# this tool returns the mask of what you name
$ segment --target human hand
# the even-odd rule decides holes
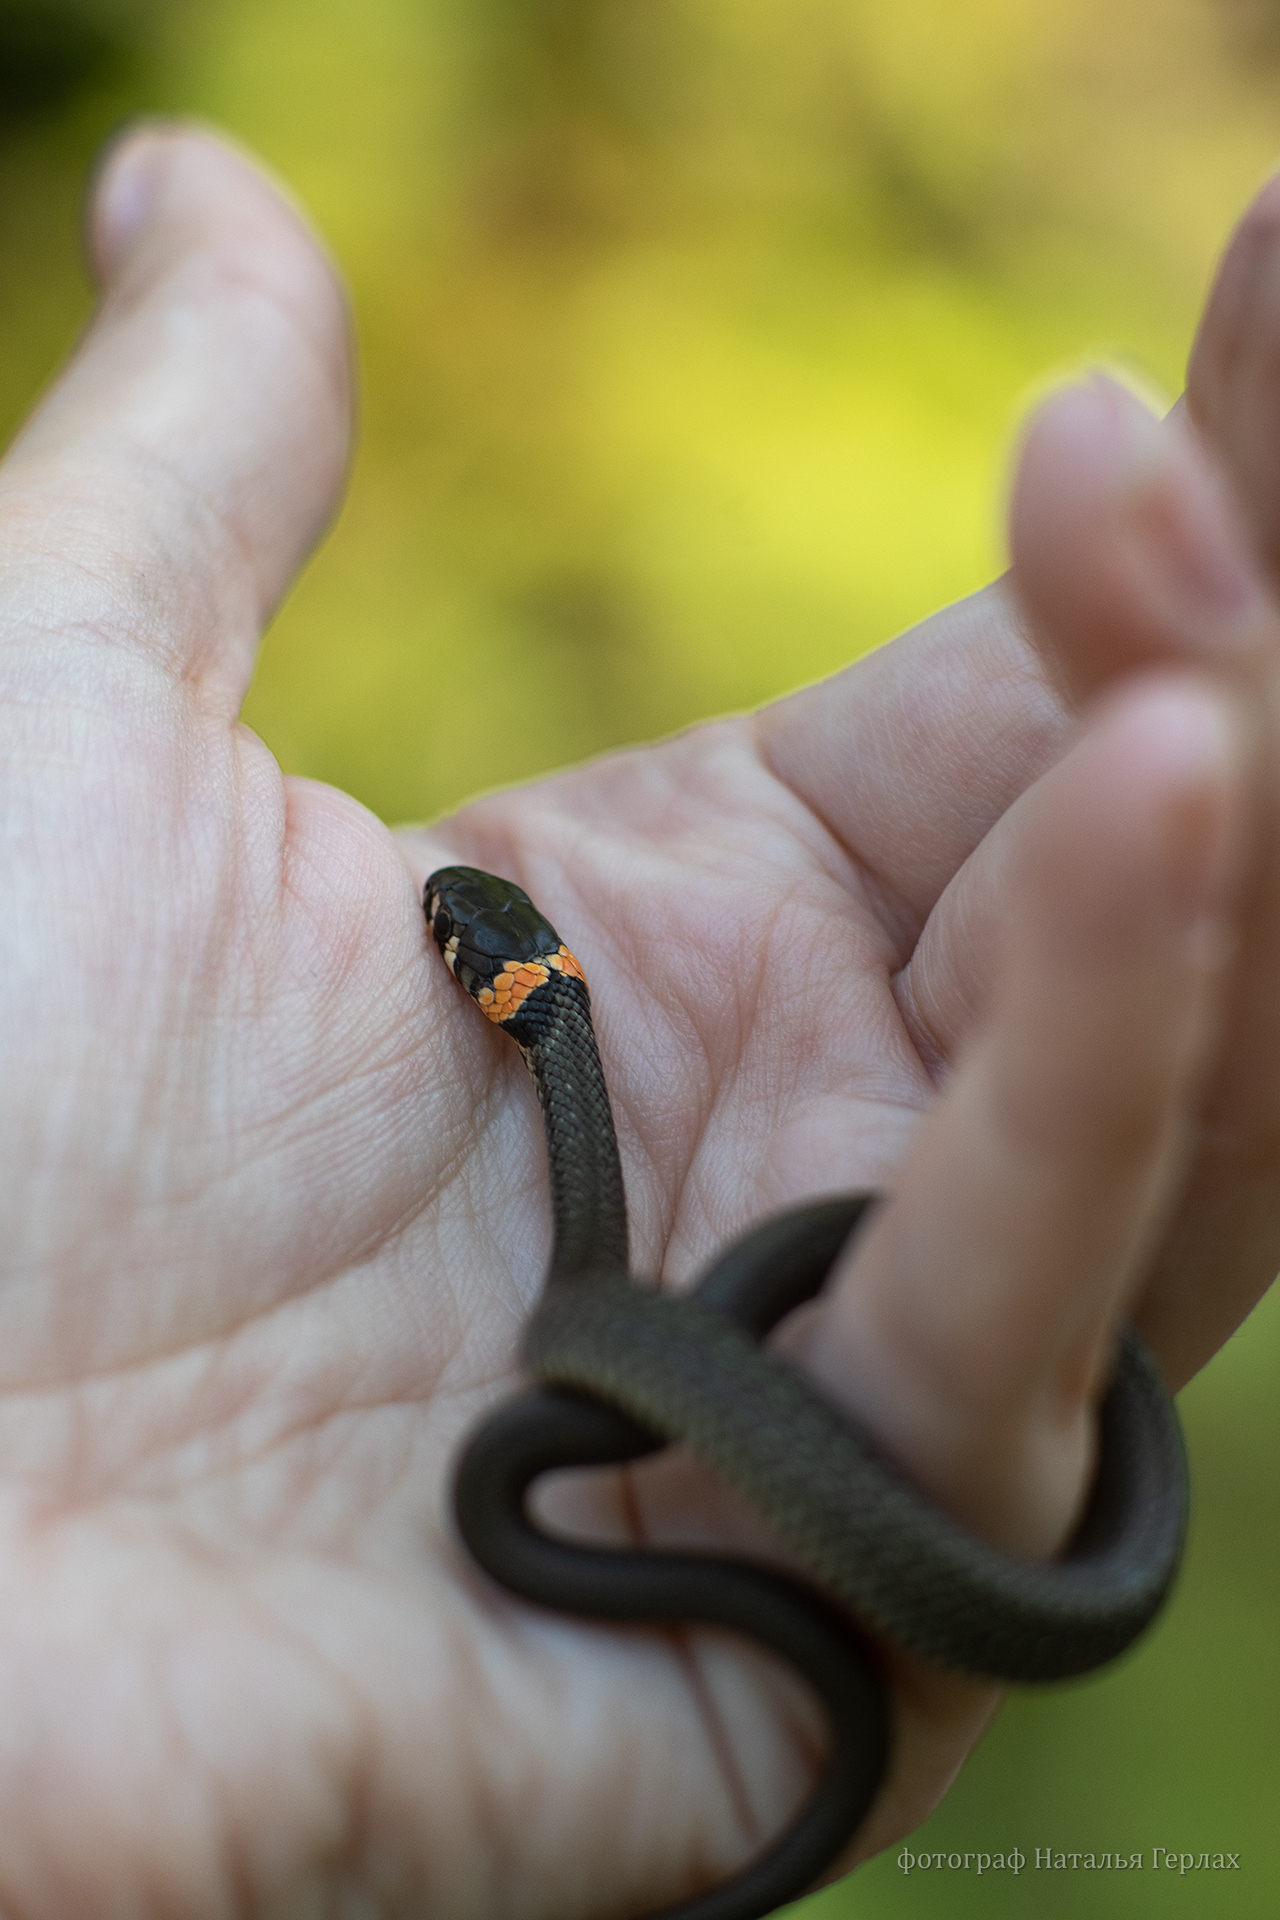
[[[1209,1354],[1275,1270],[1274,825],[1276,615],[1203,444],[1179,424],[1155,431],[1113,390],[1063,396],[1032,431],[1014,507],[1021,601],[1004,582],[817,691],[478,805],[398,842],[352,800],[280,772],[236,718],[262,622],[334,505],[346,456],[349,393],[343,304],[312,240],[258,175],[203,134],[153,130],[111,155],[93,217],[104,304],[85,343],[0,476],[7,916],[3,1092],[7,1244],[0,1430],[6,1644],[0,1869],[5,1903],[34,1916],[292,1911],[346,1902],[467,1919],[636,1913],[732,1871],[805,1790],[816,1722],[786,1676],[725,1638],[599,1630],[510,1602],[465,1563],[446,1522],[445,1480],[460,1435],[511,1386],[515,1338],[539,1286],[548,1228],[536,1103],[513,1051],[466,1006],[429,948],[416,893],[431,867],[459,858],[520,879],[586,963],[619,1124],[637,1267],[680,1283],[753,1218],[821,1192],[881,1184],[897,1194],[793,1344],[942,1502],[1011,1551],[1051,1552],[1069,1528],[1088,1471],[1090,1415],[1117,1321],[1135,1313],[1175,1385]],[[1236,466],[1259,546],[1273,523],[1253,409],[1269,406],[1265,274],[1207,321],[1192,391],[1202,430]],[[859,1851],[906,1831],[937,1796],[992,1706],[991,1691],[889,1656],[898,1688],[895,1768]],[[668,1539],[750,1539],[749,1523],[677,1461],[585,1494],[578,1512]]]

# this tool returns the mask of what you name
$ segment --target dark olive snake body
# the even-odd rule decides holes
[[[560,1611],[617,1622],[711,1624],[747,1635],[776,1651],[807,1678],[826,1708],[831,1736],[824,1771],[810,1798],[781,1836],[737,1876],[643,1920],[757,1920],[806,1890],[856,1833],[883,1777],[890,1749],[888,1703],[866,1630],[945,1666],[994,1679],[1048,1682],[1084,1672],[1120,1654],[1153,1618],[1175,1575],[1187,1523],[1186,1468],[1178,1420],[1144,1344],[1127,1330],[1099,1417],[1098,1467],[1086,1513],[1066,1553],[1052,1564],[1016,1561],[987,1546],[918,1494],[852,1419],[802,1373],[760,1343],[782,1317],[815,1295],[875,1194],[821,1200],[765,1222],[719,1256],[688,1293],[671,1297],[628,1278],[625,1196],[608,1095],[591,1024],[589,993],[578,962],[519,887],[474,869],[452,866],[430,876],[423,905],[446,964],[491,1020],[520,1045],[537,1088],[547,1136],[554,1242],[544,1295],[528,1326],[521,1358],[538,1386],[488,1417],[469,1440],[456,1473],[454,1511],[461,1536],[478,1564],[517,1596]],[[673,1442],[690,1448],[753,1505],[806,1574],[807,1582],[752,1561],[657,1551],[592,1549],[543,1534],[526,1515],[525,1492],[539,1475],[555,1468],[625,1463]]]

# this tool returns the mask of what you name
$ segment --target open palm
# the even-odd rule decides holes
[[[1261,577],[1273,515],[1264,435],[1270,316],[1256,214],[1206,321],[1192,391],[1200,422],[1251,508],[1233,508],[1198,435],[1101,384],[1059,397],[1032,431],[1014,506],[1021,598],[1001,584],[840,677],[768,710],[480,802],[433,829],[393,836],[349,798],[281,773],[236,717],[262,623],[335,501],[347,448],[347,345],[340,296],[310,237],[260,176],[204,134],[137,134],[111,157],[95,206],[103,307],[76,359],[0,473],[0,656],[6,988],[0,1092],[7,1264],[0,1300],[1,1906],[25,1916],[423,1912],[459,1920],[620,1920],[733,1870],[804,1792],[821,1735],[810,1703],[760,1655],[724,1637],[599,1630],[511,1602],[465,1562],[446,1520],[447,1468],[462,1432],[512,1386],[515,1340],[538,1288],[550,1233],[536,1101],[514,1050],[474,1014],[429,948],[417,895],[432,866],[460,859],[519,879],[585,963],[618,1121],[637,1266],[678,1284],[762,1213],[855,1185],[894,1190],[827,1302],[790,1331],[791,1345],[945,1504],[1011,1551],[1053,1552],[1077,1511],[1090,1460],[1091,1411],[1118,1322],[1136,1312],[1176,1385],[1210,1354],[1268,1282],[1278,1260],[1275,795],[1259,740],[1273,724],[1277,626]],[[992,1706],[989,1691],[886,1654],[898,1682],[895,1768],[859,1850],[904,1832],[937,1797]],[[758,1544],[751,1519],[679,1461],[561,1493],[561,1512],[591,1530]]]

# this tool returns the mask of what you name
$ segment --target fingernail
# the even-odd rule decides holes
[[[1129,490],[1138,487],[1162,473],[1166,462],[1159,420],[1129,389],[1100,371],[1062,386],[1031,416],[1031,431],[1041,431],[1041,423],[1052,418],[1054,443],[1070,450],[1071,463],[1092,471],[1096,484]]]
[[[114,134],[99,152],[89,192],[90,250],[102,279],[111,280],[127,260],[150,221],[168,160],[167,122],[150,119],[131,122]]]
[[[1159,573],[1166,593],[1171,593],[1192,614],[1215,616],[1230,627],[1265,607],[1265,597],[1244,541],[1232,521],[1226,488],[1210,467],[1208,455],[1183,417],[1160,420],[1118,382],[1099,375],[1089,384],[1102,430],[1113,449],[1113,488],[1150,565]]]
[[[1144,601],[1176,626],[1189,619],[1197,622],[1197,641],[1247,649],[1254,646],[1269,605],[1244,541],[1234,525],[1226,489],[1184,418],[1160,419],[1120,382],[1100,373],[1064,390],[1050,405],[1057,410],[1056,435],[1070,447],[1075,466],[1091,470],[1117,510],[1131,560],[1145,572]]]

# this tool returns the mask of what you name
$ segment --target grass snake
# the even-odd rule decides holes
[[[446,965],[490,1020],[519,1045],[537,1088],[547,1140],[554,1239],[544,1293],[524,1335],[523,1368],[538,1384],[488,1417],[468,1440],[456,1472],[453,1509],[461,1537],[479,1566],[516,1596],[569,1614],[633,1624],[706,1624],[743,1634],[775,1651],[809,1682],[825,1707],[830,1733],[823,1770],[809,1798],[781,1834],[737,1875],[643,1920],[756,1920],[803,1893],[852,1839],[875,1796],[890,1757],[890,1712],[870,1633],[951,1669],[1004,1681],[1054,1681],[1090,1670],[1122,1652],[1154,1616],[1175,1575],[1186,1527],[1186,1469],[1178,1419],[1140,1337],[1126,1329],[1099,1417],[1098,1465],[1086,1511],[1066,1551],[1052,1564],[1016,1561],[981,1542],[917,1492],[848,1413],[762,1341],[783,1316],[818,1293],[844,1243],[878,1196],[864,1193],[820,1200],[764,1222],[718,1256],[690,1290],[674,1297],[629,1277],[626,1195],[583,968],[520,887],[471,867],[447,866],[428,878],[423,908]],[[674,1442],[697,1454],[763,1516],[806,1579],[745,1559],[587,1547],[542,1531],[526,1512],[526,1493],[539,1474],[558,1468],[628,1463]]]

